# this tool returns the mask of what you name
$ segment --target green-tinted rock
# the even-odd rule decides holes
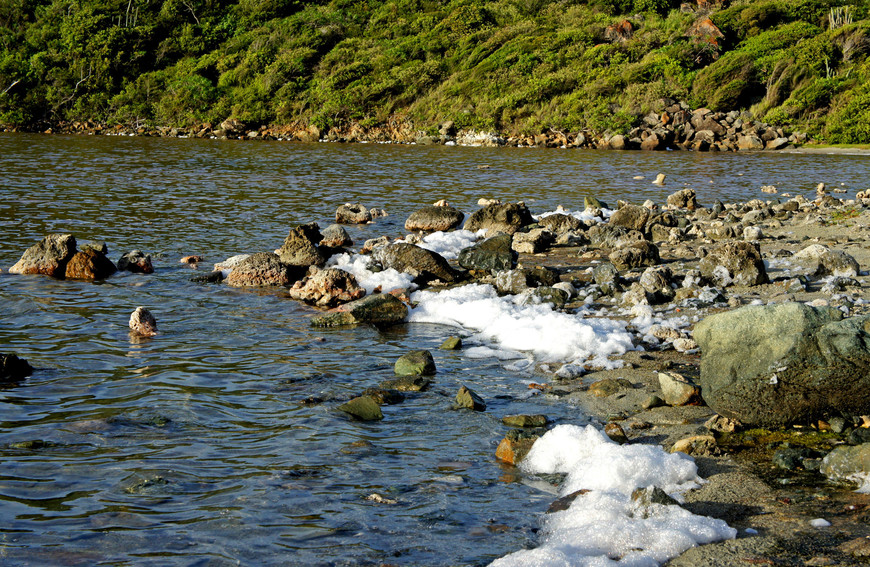
[[[632,383],[626,379],[620,378],[615,379],[611,378],[607,378],[602,380],[595,382],[589,386],[589,392],[598,397],[607,397],[616,393],[624,389],[629,389],[633,387]]]
[[[509,270],[516,266],[518,255],[512,248],[512,236],[505,234],[499,234],[460,251],[458,258],[459,265],[468,270],[502,271]]]
[[[502,419],[503,424],[508,426],[521,428],[524,427],[542,427],[546,425],[549,419],[544,415],[539,414],[535,415],[528,415],[522,414],[520,415],[512,415],[504,416]]]
[[[462,348],[462,342],[461,338],[453,336],[447,339],[440,345],[439,349],[444,350],[458,350]]]
[[[457,407],[471,409],[475,411],[485,411],[486,407],[485,401],[473,391],[463,385],[459,390],[456,396],[455,402]]]
[[[832,480],[856,480],[857,475],[864,476],[862,483],[866,483],[867,474],[870,473],[870,442],[855,446],[838,446],[822,460],[821,473]]]
[[[428,377],[416,375],[418,376],[404,376],[397,378],[383,381],[380,385],[381,388],[396,390],[402,392],[417,392],[425,390],[429,385],[431,381]]]
[[[584,207],[587,209],[591,208],[596,209],[600,209],[605,208],[609,209],[609,206],[604,202],[592,196],[584,196]]]
[[[352,325],[361,323],[382,324],[391,324],[398,323],[404,320],[408,313],[408,308],[401,300],[390,294],[374,294],[343,305],[323,315],[311,319],[311,325],[317,327],[330,327]]]
[[[436,372],[435,362],[430,351],[426,350],[419,350],[410,352],[400,357],[396,362],[394,366],[394,373],[398,376],[434,375]]]
[[[399,391],[394,389],[374,388],[368,388],[363,391],[363,395],[371,397],[380,405],[392,405],[400,403],[404,400],[405,396]]]
[[[338,409],[360,420],[366,421],[383,420],[383,414],[376,400],[372,396],[364,395],[352,399],[338,407]]]

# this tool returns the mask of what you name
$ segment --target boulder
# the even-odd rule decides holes
[[[558,236],[570,232],[582,232],[586,230],[586,225],[574,216],[558,213],[540,217],[537,224]]]
[[[646,223],[650,216],[650,210],[642,206],[628,204],[614,211],[608,223],[614,226],[620,226],[630,230],[644,231]]]
[[[862,484],[861,488],[865,488],[870,477],[870,443],[864,443],[856,446],[842,446],[836,447],[822,460],[821,471],[828,479],[835,481],[853,481]]]
[[[9,269],[10,274],[41,274],[59,278],[64,277],[66,264],[76,252],[76,238],[70,234],[52,234],[45,237],[38,243],[28,248],[16,264]]]
[[[529,254],[535,254],[543,251],[552,244],[554,239],[553,235],[549,230],[542,228],[538,228],[525,232],[515,232],[512,239],[512,249],[518,253]]]
[[[383,419],[383,414],[377,401],[371,396],[365,395],[356,397],[341,405],[336,408],[358,419],[364,421],[374,421]]]
[[[364,206],[360,204],[354,204],[348,203],[338,207],[335,214],[335,222],[341,224],[364,224],[370,222],[372,218],[371,212]]]
[[[434,375],[436,370],[434,359],[430,351],[426,350],[415,350],[401,356],[396,362],[394,366],[394,373],[399,376]]]
[[[339,248],[351,246],[353,245],[353,241],[343,226],[336,224],[331,224],[322,231],[322,238],[319,243],[320,246],[328,248]]]
[[[117,264],[118,271],[128,271],[134,273],[152,274],[154,270],[150,255],[145,254],[139,250],[133,250],[122,255]]]
[[[645,266],[654,266],[660,262],[658,247],[650,241],[642,240],[617,249],[609,255],[610,262],[620,270],[627,270]]]
[[[145,308],[140,306],[131,314],[128,325],[132,332],[137,335],[148,337],[153,336],[157,334],[157,323],[155,317]]]
[[[486,410],[486,403],[480,396],[470,389],[463,385],[460,388],[455,399],[455,406],[458,408],[465,408],[481,412]]]
[[[325,259],[316,245],[323,239],[317,223],[307,223],[295,227],[290,230],[282,246],[275,252],[282,263],[291,266],[321,266],[325,264]]]
[[[362,298],[366,292],[357,282],[356,278],[352,274],[337,268],[327,268],[296,282],[288,292],[291,298],[311,304],[324,307],[332,307]]]
[[[587,232],[591,246],[614,249],[635,242],[644,241],[644,236],[642,232],[635,230],[631,230],[621,226],[617,226],[603,223],[593,225]]]
[[[843,319],[841,310],[833,308],[816,308],[800,303],[789,302],[762,306],[754,305],[707,317],[695,326],[694,337],[702,351],[700,384],[705,402],[719,414],[738,420],[747,425],[776,426],[823,417],[826,413],[870,414],[870,316]]]
[[[524,226],[534,223],[533,217],[524,204],[518,203],[507,203],[505,204],[492,204],[475,211],[465,222],[464,229],[474,232],[485,228],[488,235],[500,232],[512,235]]]
[[[409,215],[404,225],[406,230],[411,231],[426,231],[430,232],[439,231],[448,231],[457,227],[461,224],[465,217],[464,213],[453,207],[449,206],[427,206]]]
[[[0,382],[18,382],[31,375],[34,370],[25,359],[20,358],[16,355],[11,353],[8,354],[0,353]]]
[[[518,254],[512,248],[512,237],[507,234],[500,234],[477,243],[460,251],[458,258],[458,262],[461,267],[471,270],[502,271],[511,269],[516,265]]]
[[[739,241],[737,242],[726,242],[700,260],[699,267],[702,275],[718,286],[751,286],[763,284],[769,281],[758,243]]]
[[[235,287],[256,286],[284,286],[289,285],[297,280],[301,274],[293,272],[290,266],[282,262],[276,254],[272,253],[261,252],[250,255],[235,266],[225,280],[227,284]]]
[[[408,313],[408,308],[401,300],[390,294],[373,294],[352,302],[342,305],[323,315],[311,319],[311,325],[317,327],[329,327],[351,325],[363,323],[380,324],[391,324],[398,323],[404,320]]]
[[[386,269],[393,268],[400,272],[407,273],[413,277],[416,283],[425,283],[436,279],[446,282],[454,282],[458,277],[457,273],[440,254],[420,247],[413,244],[403,243],[397,243],[388,245],[376,247],[372,252],[373,259]]]
[[[857,277],[860,273],[860,267],[854,257],[842,251],[831,250],[821,244],[817,244],[806,247],[792,256],[793,260],[808,268],[813,276],[829,276],[852,278]]]
[[[672,194],[667,197],[667,205],[674,208],[681,209],[695,210],[698,206],[696,199],[696,191],[693,189],[683,189]]]
[[[737,148],[742,151],[751,150],[764,150],[764,142],[757,136],[753,134],[739,136],[737,139]]]
[[[87,280],[91,281],[104,279],[114,274],[117,270],[116,266],[107,258],[105,254],[93,248],[84,248],[83,250],[75,253],[66,265],[64,277],[68,279],[74,279]]]

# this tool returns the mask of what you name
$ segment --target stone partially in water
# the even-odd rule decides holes
[[[124,254],[119,260],[117,266],[119,271],[128,271],[134,273],[152,274],[154,270],[150,255],[145,254],[139,250],[133,250]]]
[[[327,268],[297,282],[290,288],[289,293],[291,298],[311,304],[323,307],[330,307],[362,298],[365,294],[365,290],[358,284],[356,279],[352,274],[337,268]]]
[[[317,327],[328,327],[352,325],[363,323],[380,324],[392,324],[401,322],[407,317],[408,307],[401,300],[390,294],[373,294],[341,306],[323,315],[311,319],[311,325]]]
[[[75,253],[67,263],[64,274],[66,279],[76,279],[92,281],[104,279],[114,274],[117,270],[116,266],[107,258],[105,254],[93,248],[86,248],[81,251]]]
[[[445,340],[439,347],[439,349],[444,350],[458,350],[462,348],[462,341],[460,337],[452,336]]]
[[[323,266],[326,260],[319,250],[317,245],[323,238],[317,223],[308,223],[296,226],[290,230],[282,246],[275,252],[282,263],[293,266]]]
[[[411,214],[405,222],[405,229],[409,231],[449,231],[459,226],[464,219],[465,215],[457,209],[448,205],[444,206],[436,206],[434,205],[425,207]]]
[[[15,354],[6,354],[0,353],[0,381],[5,382],[16,382],[22,380],[33,373],[33,369],[25,359],[20,358]]]
[[[380,420],[384,417],[380,407],[373,397],[367,395],[363,395],[352,399],[344,404],[340,405],[337,409],[349,414],[358,419],[364,421],[371,421]]]
[[[460,251],[458,258],[459,265],[466,269],[473,270],[500,271],[509,270],[516,266],[518,255],[512,248],[512,236],[505,234],[500,234],[477,243]]]
[[[129,327],[133,333],[140,336],[149,337],[157,334],[157,322],[153,315],[145,308],[140,306],[131,314],[129,322]]]
[[[434,360],[430,351],[426,350],[413,351],[401,356],[396,362],[394,366],[394,371],[397,376],[433,375],[437,372]]]
[[[506,463],[513,465],[517,465],[528,453],[531,449],[535,441],[541,437],[546,431],[542,428],[534,429],[511,429],[499,444],[496,450],[496,458]]]
[[[298,273],[292,271],[290,266],[281,261],[279,257],[273,253],[261,252],[250,255],[233,267],[226,279],[228,285],[236,287],[285,286],[295,282],[298,278]],[[301,269],[297,267],[297,271]]]
[[[372,214],[365,206],[358,204],[347,203],[338,207],[335,214],[335,222],[339,224],[364,224],[372,221]]]
[[[470,409],[481,412],[486,410],[486,403],[481,397],[472,390],[463,385],[460,388],[456,396],[455,401],[456,407]]]
[[[534,223],[534,219],[525,205],[520,203],[507,203],[505,204],[490,204],[474,212],[465,223],[464,229],[475,232],[484,228],[488,236],[500,232],[512,235],[524,226]]]
[[[380,383],[380,387],[384,389],[396,390],[402,392],[418,392],[426,390],[431,383],[431,379],[427,377],[418,375],[412,376],[403,376],[393,379],[386,380]]]
[[[548,422],[548,418],[544,415],[540,414],[532,415],[520,414],[518,415],[507,415],[502,418],[502,423],[511,427],[519,428],[536,427],[544,427]]]
[[[76,252],[76,238],[70,234],[52,234],[45,237],[38,243],[28,248],[17,263],[10,268],[9,272],[15,274],[40,274],[47,275],[57,278],[63,278],[67,263]]]
[[[372,250],[372,258],[386,269],[393,268],[400,272],[411,274],[416,283],[424,283],[437,279],[445,282],[454,282],[457,278],[457,273],[441,255],[413,244],[403,243],[397,243],[377,247]]]

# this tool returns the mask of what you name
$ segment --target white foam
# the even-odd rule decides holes
[[[575,217],[575,218],[588,224],[591,223],[601,223],[613,214],[612,210],[604,208],[600,209],[601,213],[601,217],[590,214],[589,210],[575,211],[564,209],[560,207],[560,208],[554,211],[545,212],[538,215],[532,215],[536,220],[556,214],[562,214]]]
[[[375,273],[367,268],[371,257],[360,255],[351,255],[346,253],[331,257],[327,265],[344,270],[354,275],[359,285],[365,289],[369,295],[379,286],[384,293],[396,289],[415,289],[416,285],[412,283],[413,279],[411,275],[400,272],[392,268]]]
[[[481,236],[485,231],[474,232],[466,230],[457,230],[455,231],[445,232],[439,231],[426,235],[418,246],[439,254],[447,260],[456,259],[462,249],[466,248],[474,244]]]
[[[585,488],[589,492],[577,496],[567,510],[550,514],[544,518],[541,542],[538,548],[516,552],[492,562],[493,567],[595,566],[601,565],[638,566],[657,566],[693,546],[736,537],[736,531],[721,520],[696,515],[676,505],[651,504],[648,508],[642,508],[630,499],[633,489],[657,486],[679,500],[681,492],[698,486],[701,482],[694,461],[682,453],[669,454],[658,446],[642,445],[618,445],[592,426],[559,425],[537,440],[520,467],[529,473],[566,473],[567,477],[559,492],[564,496]]]
[[[489,285],[471,284],[439,292],[423,291],[414,292],[411,299],[418,304],[411,311],[409,321],[446,324],[473,331],[472,340],[483,343],[496,343],[504,350],[534,353],[540,360],[552,362],[580,362],[591,361],[594,365],[609,368],[617,367],[619,363],[609,360],[610,355],[621,354],[633,349],[631,337],[624,323],[612,320],[584,318],[583,313],[571,314],[554,311],[548,303],[520,305],[516,296],[499,297],[495,289]]]

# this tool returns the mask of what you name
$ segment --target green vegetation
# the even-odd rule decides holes
[[[430,132],[449,119],[459,127],[523,133],[582,129],[627,131],[651,111],[660,112],[674,99],[717,110],[745,109],[771,124],[804,130],[830,143],[870,143],[870,26],[866,4],[848,5],[840,0],[735,0],[703,12],[681,9],[677,0],[193,0],[0,0],[0,123],[35,129],[62,122],[91,120],[108,124],[186,126],[234,117],[250,125],[308,123],[324,128],[359,123],[363,128],[404,120]]]

